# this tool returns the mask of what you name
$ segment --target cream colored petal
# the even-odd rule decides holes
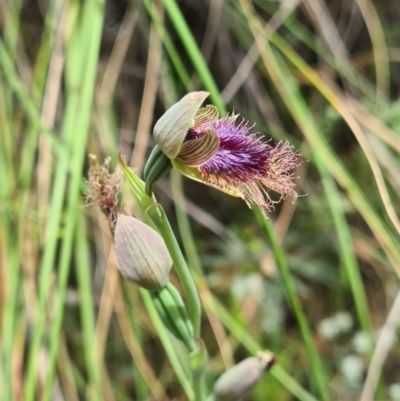
[[[202,165],[209,160],[217,153],[220,144],[220,140],[216,131],[210,128],[207,128],[204,133],[202,137],[184,142],[181,148],[181,150],[178,156],[180,160],[186,165],[190,167],[198,167]]]
[[[208,92],[201,91],[197,92],[192,92],[183,97],[180,101],[171,106],[156,123],[153,134],[156,142],[164,154],[166,154],[170,159],[174,159],[179,153],[188,130],[192,125],[199,108],[209,94]]]

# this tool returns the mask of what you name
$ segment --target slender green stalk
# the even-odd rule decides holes
[[[76,270],[78,283],[80,312],[83,340],[83,346],[85,361],[89,382],[89,387],[91,388],[90,399],[97,400],[102,400],[101,381],[101,373],[99,367],[99,363],[94,345],[95,341],[96,325],[94,311],[93,291],[91,281],[91,269],[89,247],[88,240],[86,235],[87,229],[83,215],[81,214],[76,229],[75,250],[77,266]]]
[[[21,278],[19,258],[19,245],[14,236],[11,227],[10,222],[4,214],[1,214],[0,219],[2,227],[0,230],[0,235],[2,238],[2,245],[5,245],[8,252],[7,259],[7,297],[4,297],[3,313],[1,325],[2,330],[1,339],[2,348],[0,353],[2,369],[2,376],[0,379],[0,394],[4,400],[14,400],[12,389],[11,385],[13,381],[12,360],[14,346],[15,332],[18,316],[18,304],[16,301]]]
[[[185,252],[192,268],[198,274],[202,272],[201,264],[196,245],[193,236],[188,216],[184,208],[185,200],[182,182],[182,176],[177,170],[171,170],[171,185],[173,197],[176,208],[176,214],[180,233]]]
[[[13,375],[12,367],[16,322],[18,318],[18,305],[16,301],[21,278],[20,269],[21,264],[19,258],[20,254],[18,238],[12,216],[14,206],[19,200],[14,198],[16,180],[13,156],[14,152],[15,141],[12,129],[12,108],[7,103],[10,90],[4,78],[0,76],[1,81],[0,94],[0,129],[2,133],[2,146],[0,146],[0,170],[2,174],[3,181],[0,187],[0,227],[0,246],[3,263],[0,269],[3,279],[1,286],[5,291],[1,294],[0,311],[1,320],[0,325],[1,330],[0,339],[0,369],[3,373],[0,378],[0,398],[14,400],[11,384]]]
[[[195,400],[198,401],[205,401],[206,399],[206,388],[204,374],[201,375],[201,376],[197,378],[193,378],[193,387],[195,395]]]
[[[164,46],[172,63],[174,66],[183,84],[187,91],[191,91],[193,89],[191,86],[190,76],[188,74],[183,62],[180,57],[178,52],[169,34],[160,18],[160,17],[156,9],[152,5],[150,0],[143,0],[143,2],[161,38]]]
[[[174,264],[175,269],[180,279],[188,300],[188,311],[190,319],[193,325],[194,333],[194,337],[200,337],[201,309],[200,301],[197,289],[191,273],[186,263],[178,244],[175,236],[163,209],[159,208],[161,217],[154,217],[154,214],[150,209],[149,214],[158,230],[164,240],[169,251]]]
[[[47,393],[43,394],[45,399],[48,395],[54,369],[59,329],[61,325],[66,282],[68,275],[70,257],[77,210],[82,169],[95,75],[102,22],[102,12],[101,3],[94,1],[85,3],[82,20],[82,26],[80,34],[81,41],[77,40],[75,44],[79,50],[74,53],[67,65],[70,91],[66,105],[62,135],[70,145],[69,150],[74,157],[69,157],[68,147],[59,157],[56,172],[46,238],[46,245],[41,265],[39,281],[39,312],[33,336],[29,357],[24,390],[25,401],[33,401],[35,390],[36,362],[45,326],[47,303],[51,282],[51,275],[55,257],[58,238],[57,232],[59,227],[64,200],[64,194],[70,161],[72,161],[73,176],[69,194],[66,231],[61,252],[60,267],[60,284],[54,325],[51,336],[50,365],[50,371],[47,382]]]
[[[171,173],[171,181],[174,201],[176,206],[176,213],[179,227],[184,248],[192,269],[196,275],[202,275],[202,272],[200,260],[198,256],[197,249],[193,237],[188,217],[185,211],[181,207],[184,201],[184,198],[182,184],[182,177],[175,169]],[[197,382],[195,382],[195,390],[196,394],[199,394],[200,399],[204,400],[205,396],[206,386],[203,374]]]
[[[165,327],[159,316],[157,311],[154,306],[153,302],[150,295],[147,290],[140,289],[140,294],[148,312],[157,332],[164,349],[166,352],[169,360],[175,373],[179,380],[184,390],[186,395],[190,401],[196,400],[194,392],[188,376],[185,371],[176,355],[176,351],[172,343]]]
[[[186,295],[188,303],[188,314],[193,327],[194,337],[200,337],[201,325],[201,305],[198,292],[191,272],[188,268],[177,241],[164,210],[160,205],[155,203],[155,198],[148,197],[145,193],[145,185],[126,165],[124,160],[120,158],[121,165],[126,178],[137,200],[139,207],[142,211],[145,222],[158,231],[163,238],[166,245],[171,256],[174,266]],[[204,379],[200,376],[194,378],[196,393],[196,401],[201,401],[205,398],[198,398],[203,396],[203,386],[200,382]]]
[[[41,130],[42,134],[50,138],[51,144],[57,153],[62,153],[65,149],[62,144],[53,131],[45,127],[41,119],[40,113],[36,105],[32,100],[31,97],[16,73],[13,64],[12,60],[3,42],[0,37],[0,66],[4,73],[4,78],[13,93],[17,98],[28,117],[30,123],[36,128]]]
[[[218,88],[194,38],[175,0],[163,0],[164,6],[185,48],[187,53],[191,59],[194,67],[197,71],[205,87],[210,91],[212,100],[221,113],[224,113],[225,107],[220,97]]]
[[[131,286],[124,281],[121,284],[122,291],[126,305],[127,315],[132,332],[136,338],[139,345],[144,349],[143,340],[143,328],[139,322],[136,312],[138,306],[140,295],[136,290],[132,291]],[[149,398],[150,392],[150,385],[147,380],[139,363],[133,359],[132,364],[133,372],[133,376],[135,383],[136,398],[140,400]]]
[[[339,252],[349,281],[353,296],[360,325],[364,332],[372,334],[371,329],[372,329],[367,299],[357,260],[352,247],[352,237],[347,223],[345,217],[341,199],[332,176],[330,175],[321,159],[315,153],[313,159],[317,166],[321,176],[323,186],[327,195],[326,197],[330,208],[338,237],[340,247]]]

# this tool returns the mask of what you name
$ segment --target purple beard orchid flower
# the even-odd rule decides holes
[[[264,135],[250,133],[252,125],[243,120],[239,119],[239,115],[231,114],[220,117],[216,107],[209,105],[203,108],[199,108],[204,99],[208,96],[208,92],[194,92],[185,96],[182,100],[171,107],[157,123],[154,129],[154,134],[157,144],[167,157],[171,159],[172,165],[184,175],[231,195],[243,198],[249,207],[256,205],[265,213],[273,209],[274,203],[269,194],[269,189],[281,194],[281,199],[289,195],[295,201],[298,196],[293,179],[297,178],[294,174],[296,169],[302,164],[304,160],[287,141],[282,141],[274,146],[262,140]]]

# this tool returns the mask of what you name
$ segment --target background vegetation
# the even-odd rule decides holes
[[[240,201],[172,173],[155,188],[158,200],[166,209],[197,280],[204,311],[202,335],[210,354],[207,377],[210,386],[225,369],[260,349],[273,350],[279,362],[247,398],[251,400],[307,400],[400,399],[400,346],[395,340],[400,311],[399,282],[400,269],[399,224],[400,168],[400,104],[397,99],[400,87],[400,3],[393,1],[254,0],[123,1],[113,0],[1,0],[0,5],[0,200],[0,392],[2,400],[186,400],[190,390],[176,377],[135,287],[121,282],[115,263],[107,221],[96,207],[84,203],[89,152],[101,159],[110,156],[115,167],[120,148],[138,175],[153,145],[152,125],[167,107],[190,90],[209,90],[211,100],[223,113],[233,108],[273,140],[290,139],[309,161],[299,171],[298,189],[303,196],[293,205],[290,198],[278,206],[267,223]],[[126,191],[122,204],[134,211],[132,196]],[[180,343],[174,343],[173,354],[180,361]]]

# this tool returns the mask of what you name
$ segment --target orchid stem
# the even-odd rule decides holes
[[[193,326],[194,333],[194,337],[200,337],[201,311],[201,305],[198,291],[191,273],[188,268],[171,227],[163,209],[164,208],[158,208],[158,215],[153,218],[151,210],[149,214],[157,228],[163,238],[172,258],[175,268],[187,297],[188,305],[188,314]],[[206,399],[205,392],[204,373],[198,376],[193,374],[193,388],[196,401],[203,401]]]
[[[196,401],[204,401],[206,400],[205,387],[204,378],[204,374],[203,374],[198,377],[194,377],[193,380],[193,385],[195,396]]]
[[[163,209],[164,208],[158,208],[159,214],[155,217],[152,216],[153,212],[149,210],[149,214],[164,240],[172,259],[176,270],[187,298],[188,306],[188,314],[193,326],[195,337],[200,337],[201,305],[196,285],[180,249],[175,236]]]

